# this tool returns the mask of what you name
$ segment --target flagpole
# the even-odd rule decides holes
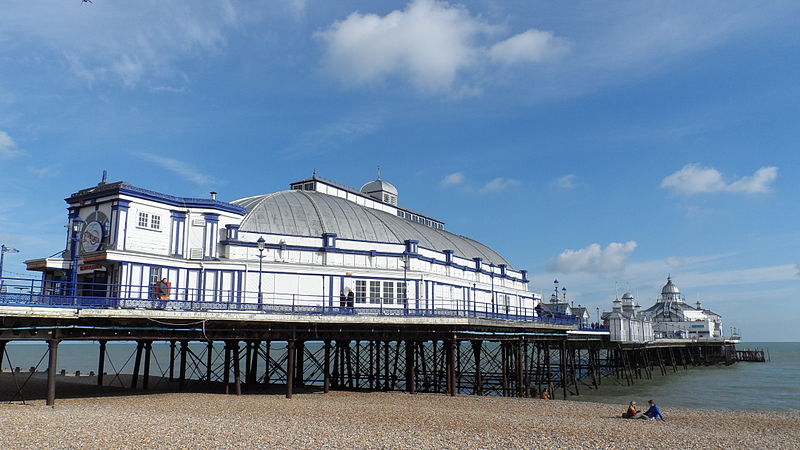
[[[2,283],[3,273],[3,268],[4,256],[6,252],[6,247],[3,243],[1,246],[0,244],[0,283]]]

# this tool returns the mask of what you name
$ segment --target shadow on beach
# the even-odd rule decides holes
[[[151,376],[149,380],[148,389],[143,389],[143,380],[141,376],[135,389],[131,389],[132,375],[124,375],[104,374],[104,386],[97,386],[97,375],[85,375],[77,376],[70,374],[64,375],[56,374],[56,399],[133,396],[166,393],[202,393],[223,394],[225,385],[221,382],[209,382],[194,380],[187,380],[185,387],[181,390],[177,380],[171,382],[167,377]],[[43,372],[23,372],[13,373],[6,371],[0,374],[0,403],[16,403],[45,400],[47,396],[47,374]],[[242,382],[242,395],[286,395],[286,385],[279,384],[247,386]],[[322,387],[294,387],[293,392],[298,394],[307,393],[322,392]],[[231,382],[229,389],[230,394],[234,392],[234,386]]]

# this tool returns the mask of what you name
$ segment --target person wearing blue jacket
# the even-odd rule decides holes
[[[649,400],[648,403],[649,409],[643,414],[650,419],[659,419],[665,422],[665,419],[658,406],[654,402],[653,400]]]

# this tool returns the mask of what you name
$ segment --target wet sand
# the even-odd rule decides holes
[[[107,389],[105,397],[86,397],[86,387],[60,380],[61,395],[54,408],[46,407],[42,398],[20,402],[0,404],[0,448],[54,447],[59,448],[219,448],[248,447],[273,448],[708,448],[800,448],[800,413],[666,409],[667,422],[619,419],[626,406],[568,401],[466,396],[449,397],[442,394],[368,393],[341,392],[296,394],[290,401],[280,394],[253,394],[240,396],[196,393],[164,393],[117,395]],[[85,397],[68,398],[78,387]]]

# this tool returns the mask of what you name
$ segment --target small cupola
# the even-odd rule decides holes
[[[395,186],[388,182],[381,179],[380,176],[380,172],[378,172],[378,176],[376,180],[367,183],[362,186],[359,191],[379,201],[393,205],[397,205],[398,199],[398,192]]]

